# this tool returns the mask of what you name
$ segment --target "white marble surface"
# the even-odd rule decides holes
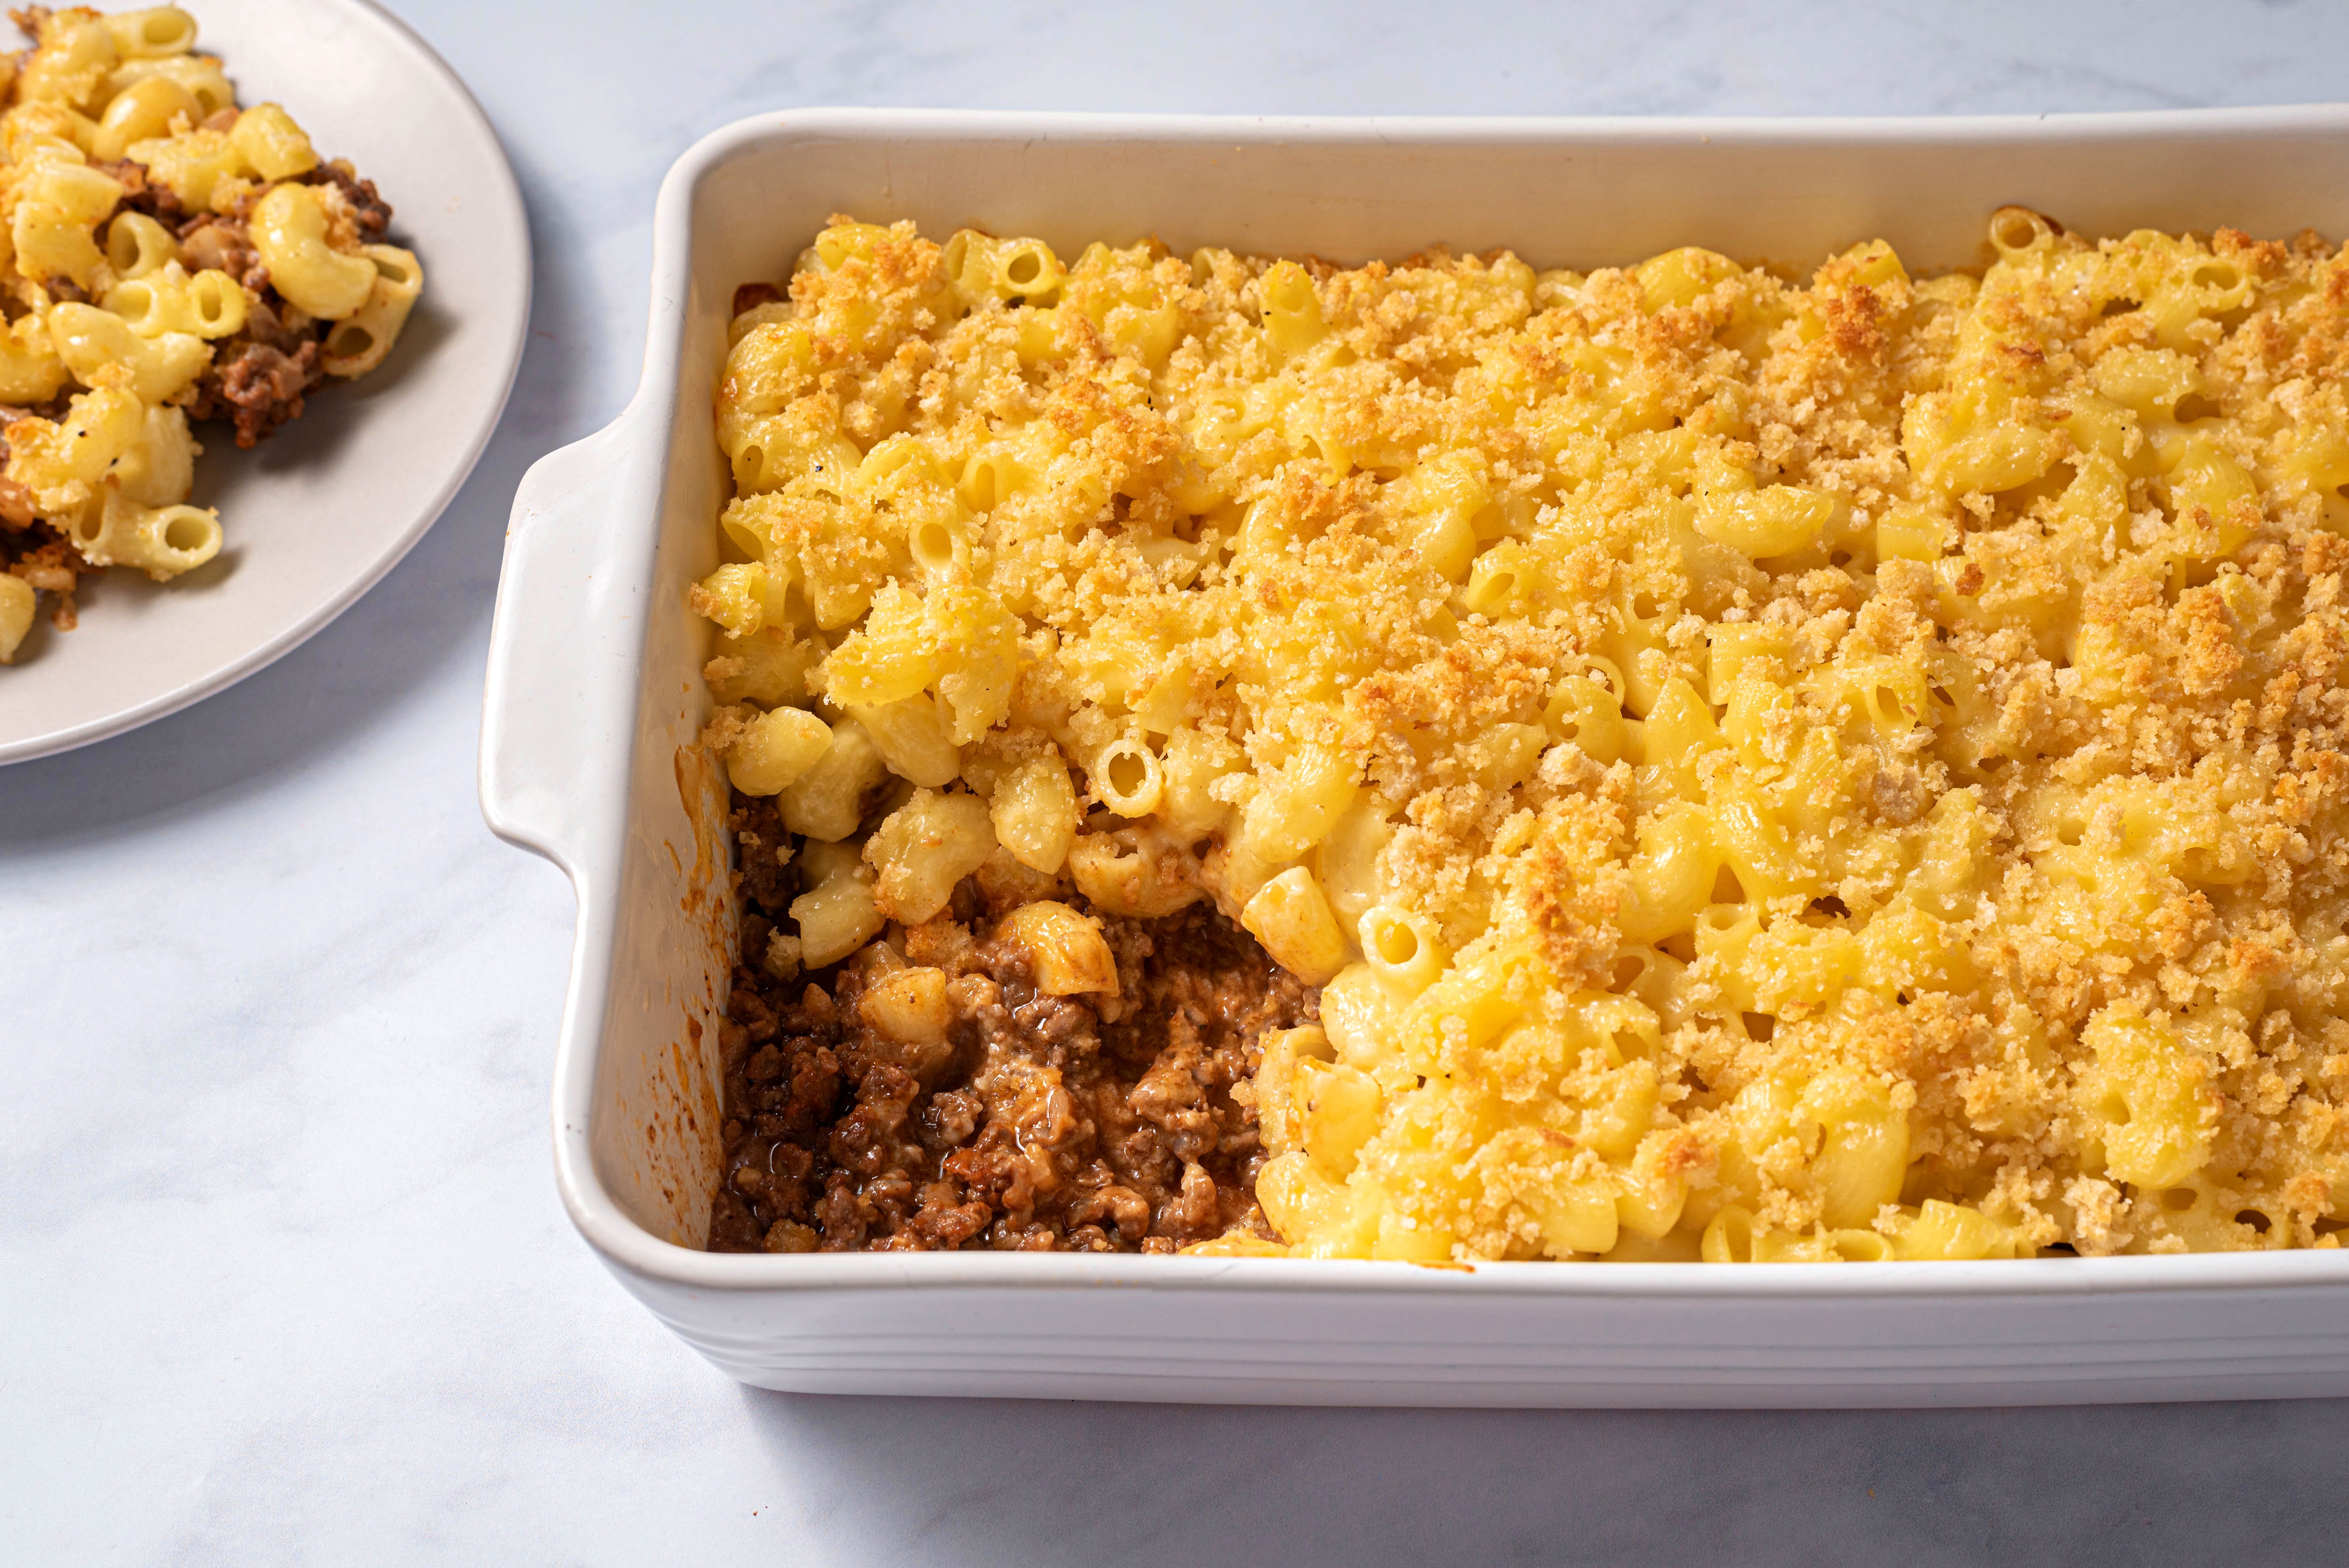
[[[414,556],[334,629],[244,686],[129,738],[0,774],[0,1559],[12,1563],[822,1562],[1629,1561],[2340,1561],[2349,1407],[2334,1404],[1849,1415],[1474,1414],[1232,1410],[792,1398],[738,1389],[680,1347],[607,1280],[560,1214],[548,1177],[545,1086],[573,910],[562,879],[482,829],[472,783],[481,667],[507,500],[528,461],[616,412],[636,374],[651,198],[661,170],[698,133],[748,111],[811,103],[1378,112],[1957,112],[2304,101],[2344,92],[2349,12],[2330,4],[1817,4],[1402,5],[668,5],[406,0],[397,7],[471,79],[506,139],[530,199],[541,254],[534,332],[514,404],[475,480]]]

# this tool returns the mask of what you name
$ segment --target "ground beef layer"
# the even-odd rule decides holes
[[[954,1016],[944,1042],[910,1048],[864,1026],[857,1001],[895,960],[866,954],[820,975],[782,982],[751,964],[736,968],[724,1045],[724,1175],[713,1204],[709,1246],[714,1251],[1007,1249],[1168,1252],[1242,1226],[1270,1238],[1252,1195],[1261,1152],[1250,1082],[1266,1032],[1316,1021],[1318,995],[1270,963],[1255,941],[1204,903],[1159,920],[1103,920],[1122,982],[1117,1000],[1053,996],[1038,991],[1026,949],[993,933],[1008,904],[977,878],[962,885],[947,915],[903,933],[904,960],[946,972]],[[790,901],[789,843],[768,802],[736,796],[733,827],[741,850],[745,952],[757,954]]]

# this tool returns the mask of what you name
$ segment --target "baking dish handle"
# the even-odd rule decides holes
[[[583,873],[583,851],[596,837],[596,813],[617,809],[590,781],[593,759],[624,753],[612,739],[632,724],[636,685],[628,671],[641,633],[641,585],[626,580],[620,538],[634,488],[626,482],[630,461],[623,420],[536,461],[518,487],[509,523],[486,670],[479,789],[486,822],[500,838],[545,856],[576,879]]]

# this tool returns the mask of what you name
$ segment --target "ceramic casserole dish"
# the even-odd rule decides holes
[[[2325,107],[2067,118],[1842,121],[1261,119],[820,110],[751,118],[709,136],[678,161],[658,196],[647,366],[635,400],[612,426],[538,462],[515,500],[490,658],[481,779],[486,816],[501,837],[549,857],[573,879],[580,916],[553,1088],[556,1182],[573,1221],[625,1287],[719,1368],[756,1386],[809,1391],[1278,1402],[1564,1406],[1887,1406],[2349,1394],[2349,1252],[1846,1265],[1488,1264],[1466,1270],[1388,1263],[1007,1253],[719,1255],[700,1251],[719,1159],[719,1032],[734,938],[723,778],[693,748],[711,705],[699,675],[712,627],[687,609],[688,587],[714,566],[726,480],[710,406],[735,285],[781,276],[832,212],[1039,236],[1071,255],[1092,238],[1360,260],[1423,249],[1510,247],[1541,267],[1618,264],[1682,244],[1792,261],[1879,235],[1920,267],[1971,263],[1990,211],[2021,202],[2094,234],[2142,228],[2349,233],[2349,108]]]

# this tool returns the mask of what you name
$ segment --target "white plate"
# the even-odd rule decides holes
[[[84,580],[79,629],[61,635],[43,622],[0,679],[0,765],[103,739],[175,711],[262,668],[325,626],[388,572],[435,521],[472,469],[502,412],[517,368],[527,326],[531,273],[528,229],[519,191],[493,129],[457,76],[406,26],[363,0],[187,0],[200,25],[199,50],[221,56],[243,102],[280,101],[311,134],[323,157],[349,159],[395,208],[391,239],[419,253],[428,286],[392,356],[369,377],[321,388],[302,417],[251,451],[239,451],[224,423],[200,427],[196,503],[219,506],[227,542],[218,559],[166,585],[122,571]]]

